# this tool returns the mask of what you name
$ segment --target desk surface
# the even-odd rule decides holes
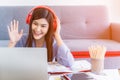
[[[117,69],[108,69],[107,71],[108,71],[108,74],[111,73],[108,77],[113,76],[113,77],[110,78],[113,78],[113,79],[116,78],[117,80],[120,80],[120,78],[119,75],[120,75],[120,69],[118,69],[119,72],[119,74],[117,74],[116,70],[117,71]],[[53,78],[51,77],[52,79],[49,79],[49,80],[60,80],[60,75],[50,75],[53,76]],[[113,73],[110,72],[111,70],[113,70]],[[113,73],[114,73],[114,74]],[[111,79],[112,80],[112,79]]]

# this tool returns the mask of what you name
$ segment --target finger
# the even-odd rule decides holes
[[[16,21],[16,29],[18,30],[19,21]]]
[[[13,28],[15,31],[16,26],[16,22],[14,18],[13,23]]]
[[[60,24],[60,20],[57,16],[57,23]]]
[[[19,34],[20,34],[20,38],[23,34],[23,29],[22,29]]]
[[[10,27],[10,31],[13,31],[13,22],[11,21]]]
[[[18,22],[19,21],[15,20],[15,27],[14,25],[15,30],[18,30]]]
[[[10,35],[10,28],[11,27],[7,26],[8,32]]]
[[[9,37],[10,38],[11,33],[9,25],[8,27],[7,25]]]
[[[21,29],[20,34],[23,33],[23,29]]]

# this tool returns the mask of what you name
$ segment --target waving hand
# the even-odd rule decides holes
[[[21,38],[23,34],[23,29],[19,32],[18,33],[18,28],[19,22],[15,20],[13,22],[12,20],[10,26],[8,26],[8,30],[10,41],[10,42],[15,43],[17,43]]]

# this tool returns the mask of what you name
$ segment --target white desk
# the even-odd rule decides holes
[[[107,79],[112,80],[120,80],[120,68],[119,71],[116,69],[105,69],[104,71],[105,75],[102,75],[98,76],[100,75],[95,75],[89,72],[86,73],[90,73],[91,76],[95,78],[95,80],[109,80]],[[49,80],[61,80],[60,77],[62,75],[52,75]]]

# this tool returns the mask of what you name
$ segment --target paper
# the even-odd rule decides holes
[[[84,60],[78,60],[80,61],[75,61],[73,65],[70,67],[66,67],[56,62],[49,62],[48,65],[48,72],[55,73],[62,72],[60,73],[65,72],[76,72],[90,70],[91,69],[91,65],[88,61]]]
[[[53,73],[59,73],[62,72],[60,73],[67,72],[72,72],[70,68],[64,66],[56,62],[49,62],[48,65],[48,72]]]
[[[91,69],[91,64],[86,60],[77,60],[79,61],[75,61],[72,67],[71,66],[72,71],[77,72],[82,71],[86,71]]]
[[[61,76],[59,75],[51,75],[49,78],[49,80],[61,80]]]

